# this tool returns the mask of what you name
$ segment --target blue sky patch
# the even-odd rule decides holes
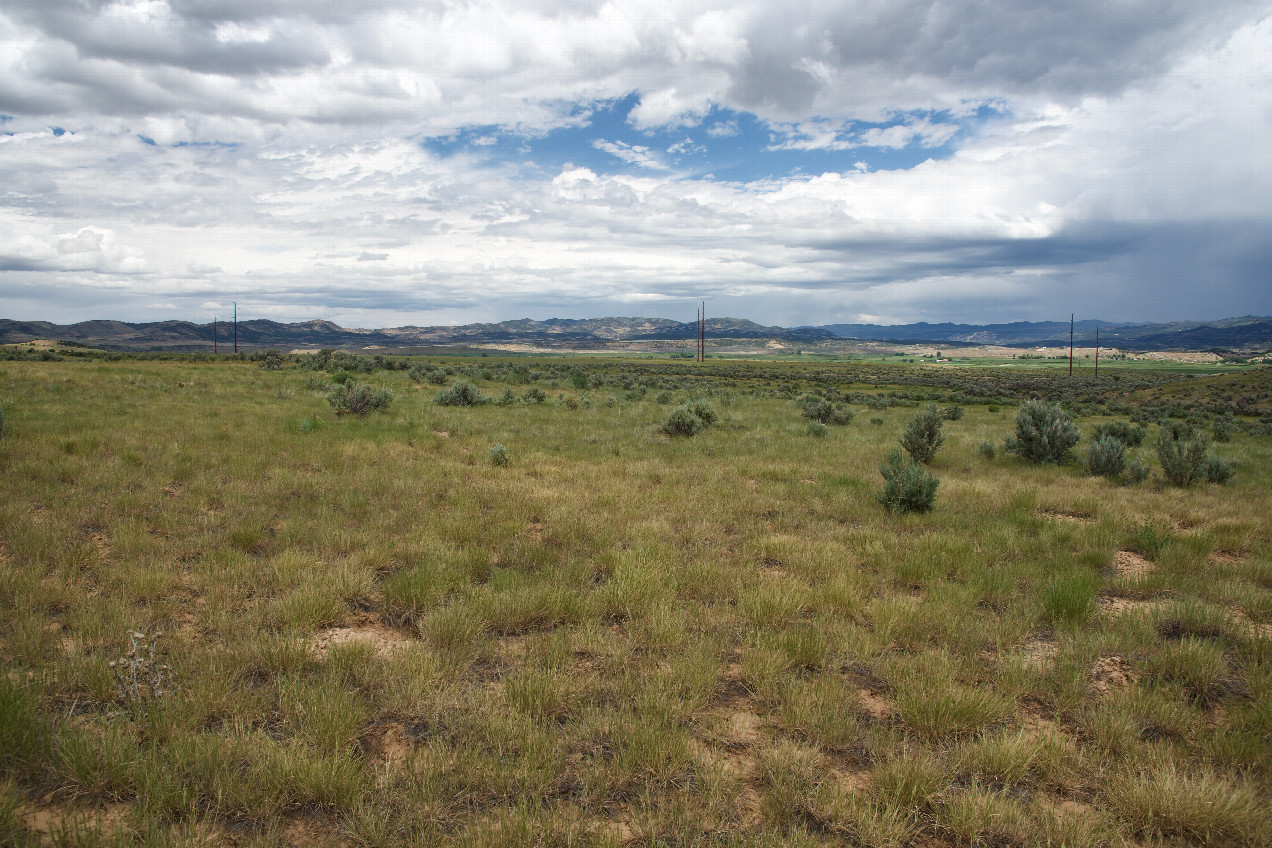
[[[908,169],[930,159],[950,158],[961,140],[987,122],[1004,118],[1002,107],[986,103],[959,115],[933,110],[897,113],[882,122],[808,120],[789,124],[772,124],[749,113],[715,106],[695,124],[641,131],[627,120],[640,98],[634,93],[620,99],[578,107],[564,116],[570,124],[535,136],[496,125],[471,126],[453,134],[423,139],[422,146],[441,156],[466,155],[493,167],[513,167],[550,176],[569,164],[588,168],[599,174],[664,175],[675,178],[742,182],[835,172]]]

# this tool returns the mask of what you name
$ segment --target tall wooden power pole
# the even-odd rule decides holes
[[[214,344],[214,355],[218,355],[217,332],[217,318],[214,314],[213,338]]]
[[[1073,372],[1074,348],[1074,314],[1071,312],[1070,344],[1069,376],[1072,376]]]
[[[236,355],[238,351],[237,338],[237,305],[234,301],[234,352]]]
[[[1095,365],[1095,377],[1098,377],[1099,349],[1100,349],[1099,342],[1099,328],[1097,324],[1096,331]]]

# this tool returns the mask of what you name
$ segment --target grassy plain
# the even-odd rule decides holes
[[[941,479],[933,513],[892,516],[875,501],[880,460],[895,443],[914,408],[854,406],[855,420],[815,438],[793,402],[793,383],[821,374],[788,365],[669,365],[618,384],[577,389],[557,374],[529,374],[548,402],[442,408],[401,370],[360,378],[397,394],[386,414],[336,417],[322,396],[327,374],[230,362],[1,362],[0,643],[0,843],[76,845],[1032,845],[1269,844],[1272,825],[1272,438],[1241,433],[1216,448],[1237,470],[1227,486],[1118,485],[1068,466],[1036,467],[1000,453],[1015,408],[968,405],[929,468]],[[660,393],[708,395],[721,420],[692,439],[664,437]],[[885,398],[887,385],[845,367],[846,386]],[[1238,389],[1266,402],[1267,375]],[[495,444],[505,446],[507,466],[488,461]],[[1102,418],[1079,417],[1084,436]],[[502,380],[477,384],[497,397]]]

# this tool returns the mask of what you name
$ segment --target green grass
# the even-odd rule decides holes
[[[978,449],[1011,433],[1014,410],[941,397],[951,386],[921,380],[938,369],[832,363],[694,363],[594,357],[523,359],[548,401],[445,408],[401,371],[358,374],[359,382],[395,394],[387,412],[334,417],[324,395],[325,375],[232,362],[0,362],[0,400],[9,432],[0,444],[0,662],[0,841],[13,844],[335,844],[814,845],[1175,843],[1256,845],[1269,842],[1272,787],[1272,565],[1272,439],[1239,432],[1217,450],[1238,469],[1227,486],[1116,485],[1070,465],[1039,467]],[[930,465],[942,484],[930,514],[891,514],[876,501],[879,462],[898,441],[917,399],[895,397],[812,439],[795,400],[805,390],[859,391],[885,401],[897,390],[966,408]],[[175,684],[120,697],[114,669],[133,631],[149,633]],[[670,408],[696,397],[708,398],[720,418],[689,440],[659,432]],[[501,359],[446,357],[447,368],[500,368]],[[504,383],[462,372],[485,396],[500,397]],[[1121,550],[1139,554],[1144,573],[1120,574]],[[1096,417],[1076,415],[1083,453]],[[573,388],[573,367],[591,375],[587,390]],[[1174,394],[1168,375],[1142,391]],[[494,444],[506,446],[507,466],[489,461]]]

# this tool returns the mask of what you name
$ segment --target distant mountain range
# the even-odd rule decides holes
[[[382,349],[463,345],[516,344],[562,348],[605,348],[612,345],[686,341],[697,337],[697,323],[647,318],[598,318],[588,319],[511,320],[497,323],[430,327],[407,326],[387,329],[348,329],[322,319],[288,324],[261,319],[238,322],[237,336],[239,347]],[[889,326],[850,324],[789,328],[760,325],[744,319],[720,318],[706,321],[706,336],[713,340],[772,341],[813,346],[851,339],[899,343],[1024,346],[1068,344],[1068,322],[1020,322],[982,325],[921,323]],[[1132,350],[1264,350],[1272,348],[1272,318],[1247,316],[1210,322],[1176,322],[1167,324],[1121,323],[1087,320],[1074,323],[1074,341],[1086,347],[1093,343],[1098,326],[1101,346]],[[20,343],[40,339],[54,339],[113,350],[202,351],[213,346],[213,325],[179,321],[140,323],[100,320],[63,325],[46,322],[0,319],[0,343]],[[233,344],[234,327],[221,321],[216,336],[223,348]]]

